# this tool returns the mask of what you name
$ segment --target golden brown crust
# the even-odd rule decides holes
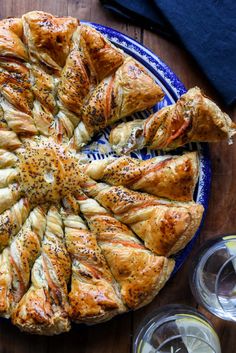
[[[82,119],[86,127],[90,133],[96,132],[98,128],[103,128],[112,123],[135,112],[152,107],[155,103],[163,98],[163,93],[160,88],[146,72],[142,66],[137,63],[134,59],[128,57],[120,68],[116,72],[114,77],[110,77],[109,81],[103,81],[95,90],[84,110]],[[103,121],[99,121],[103,115]],[[95,109],[95,114],[93,113],[93,109]]]
[[[30,207],[29,200],[25,198],[22,198],[9,209],[0,215],[0,250],[1,250],[8,245],[9,241],[14,235],[18,233],[27,218],[30,211]]]
[[[63,17],[61,18],[53,16],[51,14],[38,11],[33,11],[22,16],[24,29],[24,38],[28,47],[31,59],[33,61],[41,63],[55,70],[60,70],[65,64],[65,62],[70,50],[72,36],[78,25],[78,20],[71,17]]]
[[[7,168],[5,169],[1,169],[0,172],[0,188],[3,188],[8,186],[13,183],[18,181],[19,180],[18,175],[19,177],[18,169],[14,168]]]
[[[3,168],[16,166],[18,159],[16,155],[3,149],[0,149],[0,168]]]
[[[2,102],[2,106],[4,106],[4,117],[10,129],[11,129],[16,133],[21,136],[27,136],[36,135],[38,132],[34,119],[29,115],[18,110],[14,109],[9,105],[5,103],[3,104]]]
[[[65,106],[67,108],[80,116],[82,107],[88,95],[102,79],[111,74],[123,63],[124,58],[124,54],[116,48],[111,45],[100,33],[93,28],[85,25],[79,26],[73,37],[73,47],[67,59],[58,88],[58,95],[61,101]]]
[[[65,106],[69,109],[73,111],[78,114],[80,114],[84,99],[89,92],[90,88],[90,80],[87,72],[83,62],[81,54],[79,50],[72,50],[69,55],[67,59],[66,64],[62,72],[62,77],[60,81],[58,89],[58,93],[59,97]]]
[[[31,202],[37,203],[57,201],[68,194],[77,191],[80,177],[80,169],[77,161],[73,154],[64,147],[56,143],[52,139],[38,138],[39,139],[25,141],[24,148],[18,150],[19,165],[20,183],[22,192],[26,193],[31,200]]]
[[[13,311],[11,319],[13,324],[19,327],[20,330],[33,334],[44,335],[54,335],[69,331],[70,327],[67,316],[63,310],[63,312],[59,311],[55,313],[54,306],[50,303],[49,296],[48,292],[43,288],[39,288],[31,286],[27,293],[23,297],[14,311]],[[39,262],[40,258],[36,260],[34,267],[34,272],[38,271],[38,272],[42,271],[42,267],[40,267]]]
[[[227,114],[223,113],[217,105],[207,97],[203,95],[199,88],[197,87],[191,89],[185,94],[173,105],[165,107],[145,120],[136,120],[126,123],[124,123],[113,129],[110,135],[110,142],[115,151],[119,154],[129,152],[135,149],[147,146],[152,149],[160,149],[171,150],[190,142],[216,142],[225,139],[231,140],[232,136],[236,134],[236,126]]]
[[[92,27],[78,24],[78,20],[71,17],[60,18],[40,11],[34,11],[24,15],[21,19],[9,19],[0,21],[0,260],[0,315],[8,317],[22,330],[31,333],[51,335],[69,331],[71,320],[88,324],[104,321],[129,309],[136,309],[150,302],[169,278],[174,266],[174,260],[165,258],[185,246],[197,229],[202,215],[202,207],[196,204],[165,201],[149,195],[127,190],[121,186],[110,187],[106,184],[98,184],[83,173],[84,168],[79,162],[82,157],[74,150],[90,140],[94,133],[131,113],[151,107],[163,97],[163,92],[140,64],[114,46],[100,33]],[[197,177],[197,156],[193,153],[181,157],[161,160],[140,161],[125,157],[121,159],[104,161],[95,178],[111,183],[179,200],[190,200]],[[168,144],[183,143],[181,132],[185,132],[186,109],[203,115],[206,120],[214,114],[215,134],[234,134],[234,126],[227,130],[231,123],[206,97],[194,97],[188,94],[189,102],[183,97],[178,104],[177,119],[172,126],[170,117],[166,126]],[[165,113],[173,114],[173,107],[168,107],[154,120],[155,127],[163,128]],[[203,138],[198,126],[194,126],[194,134],[188,129],[190,138]],[[82,192],[81,187],[105,206],[107,210],[100,206],[97,201],[86,198]],[[151,125],[147,127],[148,139],[154,139],[156,131]],[[79,215],[81,209],[90,227],[90,232]],[[142,136],[134,135],[134,139],[142,143]],[[156,255],[144,245],[161,255]]]
[[[194,235],[200,224],[204,210],[202,206],[193,202],[186,203],[174,202],[168,201],[164,199],[159,199],[150,195],[130,190],[120,186],[116,186],[111,187],[106,184],[97,184],[91,181],[83,186],[86,193],[94,197],[101,205],[114,213],[117,219],[130,226],[133,231],[144,241],[146,247],[150,249],[159,255],[169,256],[174,253],[182,249]]]
[[[0,214],[11,207],[20,199],[21,195],[20,189],[18,184],[16,183],[8,186],[9,187],[0,188]]]
[[[98,31],[91,27],[86,25],[81,25],[80,29],[81,41],[81,45],[84,57],[86,61],[90,68],[90,75],[96,77],[96,81],[99,82],[106,77],[111,74],[123,63],[124,59],[124,55],[122,51],[115,47],[103,36]]]
[[[8,57],[12,57],[20,59],[27,61],[28,60],[28,56],[26,48],[23,43],[22,40],[23,28],[22,23],[22,19],[16,18],[12,18],[0,21],[0,56]]]
[[[84,106],[82,112],[82,123],[89,137],[86,140],[80,131],[82,127],[79,125],[75,131],[74,143],[78,147],[89,141],[94,134],[109,125],[137,111],[149,108],[163,98],[163,93],[160,87],[158,86],[141,65],[136,62],[133,58],[127,57],[124,62],[115,73],[115,74],[106,78],[95,88],[88,101]]]
[[[106,261],[99,248],[94,234],[88,230],[82,219],[78,215],[64,213],[64,219],[66,243],[68,251],[72,259],[72,269],[71,290],[69,294],[69,304],[70,302],[69,314],[72,320],[78,322],[101,322],[109,319],[115,315],[126,310],[122,302],[116,285],[110,271],[107,266]]]
[[[12,311],[28,289],[30,278],[30,271],[40,251],[41,241],[44,231],[46,223],[44,209],[37,206],[31,213],[29,217],[20,231],[13,239],[9,247],[4,250],[0,257],[0,291],[1,295],[0,306],[0,316],[9,317]]]
[[[32,90],[35,97],[48,111],[52,113],[56,113],[57,112],[56,101],[56,96],[55,98],[56,92],[56,78],[55,78],[51,75],[47,74],[43,69],[38,66],[34,65],[31,65],[31,69],[30,73],[32,77],[31,78],[33,81]]]
[[[4,128],[0,129],[0,147],[1,149],[5,149],[11,151],[15,150],[16,149],[21,146],[21,142],[17,136],[15,132],[8,130],[5,126]]]
[[[114,277],[120,286],[122,298],[126,305],[133,310],[149,303],[168,279],[174,267],[174,261],[161,256],[157,256],[147,250],[128,227],[117,220],[94,200],[85,198],[80,201],[81,211],[84,215],[90,228],[96,235],[100,246]]]
[[[84,166],[85,173],[95,180],[101,180],[112,185],[121,185],[134,190],[140,190],[157,196],[179,201],[191,201],[193,198],[193,194],[198,177],[199,169],[199,163],[196,151],[195,152],[187,153],[182,156],[173,156],[157,157],[143,161],[126,156],[118,158],[111,158],[95,161]]]
[[[18,109],[24,113],[31,115],[31,111],[33,106],[33,96],[29,79],[29,69],[23,64],[14,60],[14,67],[12,64],[11,71],[5,64],[5,60],[9,61],[9,59],[2,58],[0,61],[0,66],[4,67],[4,69],[0,71],[0,84],[1,92],[4,98],[11,104]],[[8,71],[5,69],[7,67]]]
[[[43,239],[42,248],[42,253],[35,262],[31,273],[32,279],[32,283],[29,289],[17,305],[12,314],[12,322],[22,330],[27,332],[48,335],[58,334],[70,330],[70,324],[67,313],[68,309],[67,287],[70,277],[71,268],[70,259],[64,243],[64,237],[61,218],[57,209],[52,205],[46,218],[47,222],[46,231]]]

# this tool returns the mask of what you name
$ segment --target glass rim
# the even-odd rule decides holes
[[[190,287],[193,295],[196,301],[201,305],[209,312],[214,315],[226,321],[235,322],[230,316],[224,317],[218,312],[211,310],[211,306],[205,301],[199,293],[196,284],[196,279],[198,266],[201,262],[201,270],[203,270],[209,258],[214,255],[214,253],[221,249],[220,245],[223,244],[227,249],[227,242],[236,242],[236,234],[229,233],[225,234],[218,235],[205,241],[194,254],[194,259],[191,261],[190,266],[188,273]],[[229,252],[229,257],[223,262],[219,268],[216,273],[216,278],[214,286],[214,294],[217,301],[223,312],[225,313],[226,311],[219,298],[219,282],[221,278],[222,273],[226,266],[236,258],[236,254],[234,255]]]
[[[200,255],[202,259],[208,250],[213,246],[222,241],[225,242],[228,240],[235,240],[236,242],[236,233],[234,234],[226,234],[218,235],[212,238],[208,239],[202,244],[200,246],[197,250],[194,255],[194,259],[192,260],[190,260],[190,267],[188,273],[189,280],[191,288],[192,288],[192,279],[193,275],[196,265],[199,261],[199,257]]]
[[[226,260],[220,268],[217,274],[216,280],[215,283],[215,293],[217,300],[219,304],[222,308],[223,311],[225,311],[225,310],[219,298],[220,297],[219,290],[219,281],[223,271],[228,264],[233,260],[236,259],[236,255],[232,255],[231,257]]]
[[[147,332],[147,326],[154,321],[156,317],[158,321],[158,326],[161,326],[163,324],[175,319],[179,315],[192,315],[197,320],[201,320],[205,324],[211,329],[213,330],[214,334],[218,337],[212,324],[205,315],[200,312],[194,307],[185,304],[177,303],[168,304],[161,306],[145,317],[140,323],[135,331],[133,338],[133,348],[132,353],[136,353],[140,343],[143,337],[145,332]],[[167,316],[165,318],[165,312]],[[160,317],[158,320],[158,315]],[[163,316],[160,315],[163,313]],[[169,310],[169,315],[168,313]],[[158,349],[157,352],[158,353]]]
[[[236,231],[235,234],[230,233],[224,234],[220,234],[210,238],[203,242],[196,251],[196,255],[202,252],[205,252],[202,250],[209,248],[209,245],[212,244],[212,245],[216,244],[221,241],[233,240],[235,239],[236,241]]]

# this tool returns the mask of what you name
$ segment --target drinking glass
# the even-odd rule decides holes
[[[225,236],[221,236],[205,243],[196,255],[194,260],[190,269],[190,284],[192,292],[198,302],[209,311],[219,317],[225,320],[236,321],[236,235],[229,235]]]
[[[133,349],[133,353],[221,353],[221,350],[219,340],[212,326],[203,315],[199,313],[194,309],[184,305],[173,304],[162,307],[143,322],[141,324],[134,338]]]

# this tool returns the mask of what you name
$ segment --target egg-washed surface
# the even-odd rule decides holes
[[[67,195],[75,193],[78,189],[79,182],[81,173],[78,160],[72,152],[67,148],[49,139],[37,139],[35,140],[28,140],[24,145],[17,153],[19,160],[18,168],[19,172],[20,184],[23,192],[25,193],[32,203],[56,202]]]
[[[107,320],[120,313],[138,308],[150,302],[167,281],[174,267],[174,259],[166,257],[185,246],[198,229],[204,208],[192,201],[199,170],[197,153],[170,159],[164,163],[158,159],[140,166],[137,162],[129,160],[131,167],[129,176],[125,175],[126,166],[121,159],[118,176],[125,186],[112,187],[105,183],[116,184],[114,176],[97,177],[95,182],[86,171],[80,148],[91,140],[93,136],[107,126],[137,111],[150,108],[163,98],[163,92],[142,65],[113,45],[95,29],[84,24],[80,25],[77,19],[70,17],[59,18],[43,12],[35,11],[18,18],[2,20],[0,24],[0,259],[0,315],[11,319],[20,329],[31,333],[51,335],[70,330],[70,322],[97,323]],[[145,224],[155,224],[158,231],[158,239],[152,231],[144,235]],[[185,180],[188,185],[181,196],[178,190],[181,180]],[[172,202],[159,197],[171,198]]]

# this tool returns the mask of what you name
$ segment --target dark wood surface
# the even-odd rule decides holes
[[[151,304],[133,313],[129,313],[116,318],[106,323],[91,327],[79,326],[74,327],[71,332],[55,337],[40,337],[23,334],[7,320],[0,320],[0,353],[47,353],[126,353],[131,352],[133,333],[145,315],[160,306],[169,303],[183,303],[197,307],[188,285],[188,268],[195,251],[205,240],[219,234],[236,232],[236,206],[235,202],[236,188],[236,144],[229,146],[224,142],[210,146],[213,175],[209,207],[203,229],[194,249],[190,255],[188,260],[174,278],[170,280],[166,286]],[[19,16],[28,11],[35,10],[42,10],[58,15],[70,15],[81,19],[95,22],[110,26],[134,38],[148,47],[170,66],[187,88],[197,85],[204,89],[207,94],[218,102],[222,106],[216,94],[207,82],[204,76],[184,50],[151,32],[123,22],[110,14],[102,8],[98,0],[0,0],[0,18]],[[208,313],[203,308],[198,307],[213,323],[220,338],[222,347],[222,353],[236,353],[236,324],[225,322]],[[236,109],[227,111],[236,122]]]

